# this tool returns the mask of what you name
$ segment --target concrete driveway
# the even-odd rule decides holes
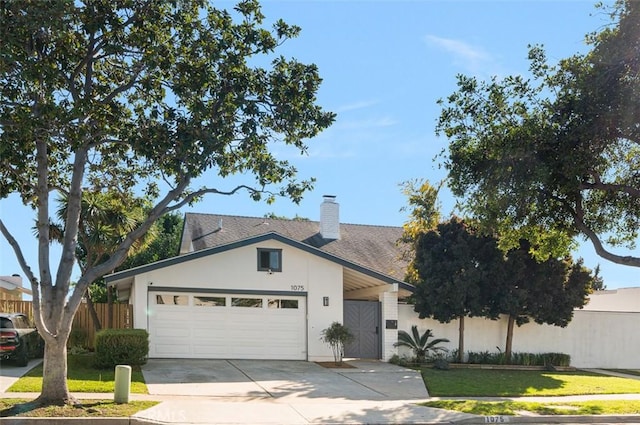
[[[348,361],[352,368],[329,369],[312,362],[297,361],[241,360],[182,360],[151,359],[142,369],[150,395],[164,395],[243,398],[247,399],[293,399],[380,400],[423,400],[429,397],[420,374],[413,370],[382,362],[370,361]]]

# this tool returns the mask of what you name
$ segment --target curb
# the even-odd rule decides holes
[[[501,423],[524,424],[554,424],[577,423],[593,424],[604,423],[618,424],[629,423],[640,423],[640,415],[632,414],[634,415],[551,415],[529,416],[511,416],[507,415],[485,416],[479,416],[475,418],[466,419],[453,422],[457,425],[469,425],[493,423],[497,424]]]

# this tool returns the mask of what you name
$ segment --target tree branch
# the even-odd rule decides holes
[[[87,160],[87,148],[79,147],[76,152],[74,160],[72,175],[67,201],[67,214],[65,218],[65,227],[64,238],[62,244],[62,254],[58,268],[56,279],[56,286],[60,294],[67,294],[73,267],[75,263],[75,253],[79,228],[79,223],[81,214],[82,184],[84,176],[84,165]]]
[[[584,221],[584,212],[581,199],[576,202],[576,208],[574,216],[574,221],[577,229],[589,239],[593,245],[596,252],[599,256],[617,264],[635,267],[640,267],[640,257],[617,255],[607,250],[603,245],[599,237],[592,229],[588,227]]]
[[[590,174],[594,180],[594,183],[582,182],[580,185],[580,189],[595,190],[600,190],[608,192],[615,192],[613,193],[621,192],[626,193],[636,198],[640,198],[640,189],[632,186],[615,184],[609,183],[603,183],[598,173],[591,171]]]
[[[181,201],[175,205],[169,206],[165,209],[165,212],[170,212],[178,209],[191,202],[196,198],[204,195],[209,194],[232,195],[245,188],[248,192],[255,193],[259,192],[263,193],[265,192],[246,185],[240,185],[229,191],[221,191],[217,189],[211,188],[207,188],[196,191],[191,193],[187,196]]]

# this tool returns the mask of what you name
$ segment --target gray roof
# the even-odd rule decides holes
[[[402,258],[403,247],[398,241],[404,230],[400,227],[347,224],[340,224],[340,240],[325,240],[319,233],[320,223],[315,221],[279,219],[212,214],[186,213],[181,245],[181,254],[188,253],[190,248],[197,251],[230,244],[241,240],[271,233],[276,233],[378,273],[403,281],[408,262]]]

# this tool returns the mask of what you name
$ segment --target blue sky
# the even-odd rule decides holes
[[[251,201],[244,195],[211,197],[184,211],[254,216],[270,213],[288,217],[300,216],[317,221],[323,194],[337,195],[342,223],[400,226],[407,220],[407,213],[400,210],[407,203],[399,184],[412,179],[440,180],[446,175],[433,159],[447,144],[446,140],[435,136],[434,129],[439,110],[436,100],[455,91],[455,74],[473,75],[485,79],[493,75],[527,74],[527,44],[544,44],[550,60],[555,61],[585,49],[584,35],[609,23],[608,17],[588,0],[560,1],[390,1],[302,1],[265,0],[262,8],[268,22],[280,18],[303,29],[300,36],[285,43],[277,52],[301,61],[316,63],[324,80],[319,95],[319,104],[337,113],[336,124],[308,143],[310,149],[305,157],[276,146],[278,156],[289,160],[297,166],[301,178],[317,177],[317,185],[298,206],[281,198],[271,205]],[[31,234],[33,212],[22,207],[16,196],[0,202],[0,214],[23,247],[27,259],[36,267],[35,240]],[[640,275],[636,268],[618,266],[597,257],[590,244],[584,243],[576,255],[584,258],[586,265],[592,268],[600,263],[607,288],[640,286]],[[1,240],[0,276],[21,272],[6,242]],[[222,189],[230,189],[237,183],[251,182],[239,176],[224,182],[212,174],[201,182]],[[454,201],[445,189],[441,197],[444,214],[452,212]],[[234,2],[224,1],[221,7],[230,7]]]

